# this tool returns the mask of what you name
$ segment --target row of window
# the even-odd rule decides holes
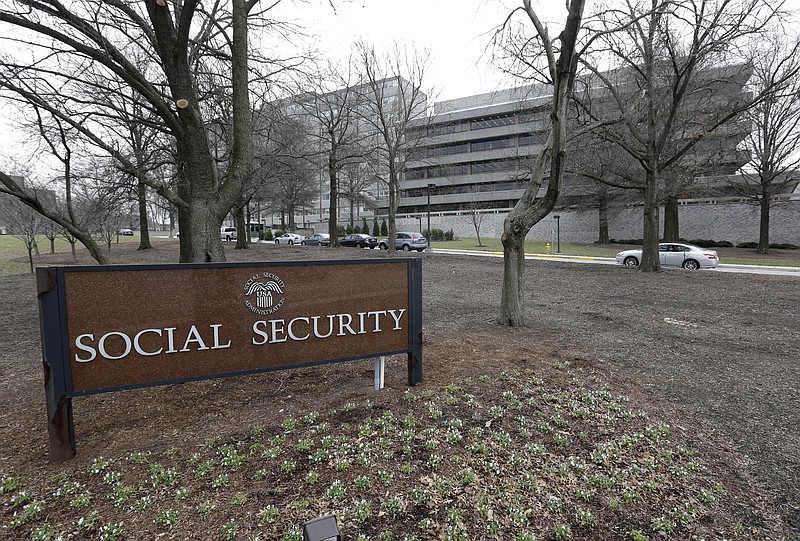
[[[503,182],[482,183],[463,185],[455,185],[437,186],[431,190],[431,194],[436,196],[460,194],[494,192],[526,189],[527,184],[527,180],[510,180]],[[401,190],[401,198],[427,197],[427,187]]]
[[[524,157],[515,157],[507,159],[481,161],[468,164],[457,164],[433,166],[409,170],[405,172],[404,180],[416,180],[467,175],[473,175],[485,173],[509,171],[517,171],[528,162],[528,158]]]
[[[549,133],[544,131],[540,131],[531,134],[498,138],[479,141],[454,143],[440,146],[414,149],[409,155],[412,160],[419,160],[443,156],[498,149],[521,147],[544,143],[547,139]]]
[[[407,135],[408,139],[413,139],[427,136],[440,135],[493,128],[501,126],[534,122],[546,119],[549,113],[549,107],[543,107],[532,111],[515,112],[437,124],[408,129]]]

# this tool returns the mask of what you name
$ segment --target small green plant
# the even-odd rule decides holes
[[[7,476],[3,478],[1,483],[0,481],[0,495],[8,494],[17,490],[22,487],[22,483],[20,478],[15,476]]]
[[[105,459],[102,457],[96,457],[93,461],[89,468],[89,472],[93,474],[98,474],[103,473],[107,469],[110,464],[110,461]]]
[[[232,519],[221,526],[220,531],[220,536],[226,540],[230,540],[235,538],[238,532],[239,528],[237,524]]]
[[[90,504],[92,500],[92,496],[89,492],[85,492],[76,496],[72,499],[70,503],[71,507],[78,509],[83,509],[87,508]]]
[[[343,499],[346,493],[346,488],[340,480],[334,480],[327,490],[326,493],[329,498],[333,500],[338,500]]]
[[[651,524],[651,530],[657,533],[670,534],[674,532],[675,528],[675,524],[670,520],[663,516],[661,517],[657,517],[652,519]]]
[[[230,481],[228,474],[220,474],[211,481],[210,485],[212,489],[217,490],[228,486]]]
[[[629,536],[632,541],[649,541],[649,537],[643,532],[639,530],[635,529],[629,532]]]
[[[178,515],[177,511],[172,509],[162,510],[158,512],[154,521],[155,524],[164,527],[170,527],[176,524],[178,520]]]
[[[123,539],[125,534],[125,530],[122,523],[113,523],[102,526],[99,531],[99,537],[100,541],[117,541]]]
[[[33,541],[45,541],[50,539],[54,535],[55,531],[54,527],[48,523],[43,524],[39,525],[31,531],[30,539]]]
[[[216,504],[210,501],[211,500],[206,500],[197,507],[197,513],[203,516],[208,516],[216,510]]]
[[[270,505],[259,512],[258,516],[260,522],[265,523],[271,523],[278,519],[279,513],[278,509],[274,506]]]
[[[570,526],[567,524],[559,523],[554,526],[553,535],[555,539],[560,540],[572,539],[572,532]]]
[[[92,511],[86,516],[79,519],[76,523],[76,529],[80,532],[87,532],[93,529],[98,522],[99,522],[101,518],[100,514],[96,511]]]

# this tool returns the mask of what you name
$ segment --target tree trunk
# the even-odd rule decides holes
[[[644,205],[643,216],[644,220],[643,229],[643,251],[639,269],[644,272],[649,272],[660,271],[660,265],[658,249],[659,235],[659,214],[658,191],[656,182],[657,174],[652,169],[647,171],[646,187],[644,194]]]
[[[235,249],[249,249],[249,228],[246,222],[244,208],[246,205],[239,206],[238,204],[234,206],[234,213],[237,232],[237,241],[236,239]]]
[[[397,173],[393,165],[393,159],[390,163],[388,183],[389,207],[388,234],[387,246],[389,254],[396,253],[396,247],[395,240],[397,231],[396,224],[396,214],[399,203],[399,188],[398,184]],[[428,239],[429,247],[431,239],[430,232],[429,233]]]
[[[498,324],[508,326],[524,326],[525,322],[524,313],[525,268],[524,247],[525,230],[519,224],[515,225],[511,222],[510,216],[505,219],[502,241],[504,249],[503,282],[500,310]]]
[[[337,178],[334,155],[332,151],[329,157],[328,166],[330,190],[329,211],[329,217],[328,232],[330,236],[330,247],[338,247],[339,245],[337,226],[337,201],[338,195]]]
[[[664,205],[664,217],[663,240],[667,242],[678,242],[680,238],[679,233],[679,208],[677,196],[670,196],[666,198]]]
[[[599,244],[609,244],[610,240],[608,228],[608,203],[607,194],[605,188],[601,188],[601,192],[598,201],[598,230],[599,228],[598,241]]]
[[[770,254],[769,240],[770,220],[770,212],[771,198],[766,194],[762,194],[760,202],[760,214],[759,239],[756,252],[760,254]]]
[[[147,186],[141,180],[137,184],[137,191],[138,211],[140,227],[140,238],[138,250],[146,250],[152,248],[149,235],[149,224],[147,210]]]

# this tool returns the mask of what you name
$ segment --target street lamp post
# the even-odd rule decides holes
[[[431,188],[437,186],[433,183],[427,183],[427,222],[428,248],[432,248],[432,234],[430,218],[431,209],[430,196]]]
[[[560,215],[555,215],[552,217],[556,220],[557,224],[557,249],[556,253],[560,254]]]

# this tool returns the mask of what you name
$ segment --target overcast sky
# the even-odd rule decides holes
[[[522,5],[522,0],[404,0],[392,2],[385,0],[353,0],[338,6],[335,16],[329,5],[304,10],[308,15],[298,21],[311,30],[319,32],[320,44],[334,56],[338,53],[345,55],[351,44],[361,38],[379,48],[390,46],[395,41],[431,51],[431,64],[425,86],[434,87],[438,92],[438,99],[451,99],[495,90],[514,85],[489,65],[491,52],[486,50],[494,29],[502,23],[513,8]],[[544,21],[558,21],[566,17],[565,2],[557,0],[533,0],[534,7]],[[557,35],[561,30],[559,22],[551,24],[551,35]]]
[[[486,49],[494,29],[501,24],[512,8],[523,5],[521,0],[367,0],[335,1],[337,8],[335,14],[327,0],[312,0],[307,3],[286,1],[281,7],[284,16],[293,19],[318,36],[319,46],[333,57],[345,58],[355,42],[360,39],[380,50],[391,46],[394,42],[429,50],[431,54],[431,63],[424,82],[424,91],[433,90],[436,100],[452,99],[507,88],[514,85],[490,66],[489,60],[491,55]],[[15,155],[25,163],[24,148],[14,151],[23,136],[12,128],[12,122],[5,116],[12,111],[1,111],[0,117],[0,154]],[[551,22],[551,35],[558,35],[567,11],[563,0],[534,0],[534,5],[543,20]]]

